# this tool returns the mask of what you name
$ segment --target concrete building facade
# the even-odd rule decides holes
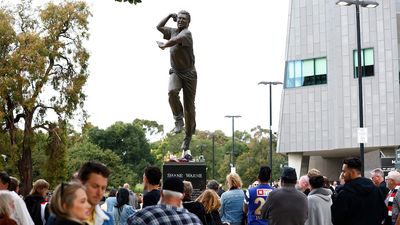
[[[336,5],[334,0],[290,0],[285,61],[284,88],[282,93],[277,152],[288,155],[289,165],[297,169],[299,175],[303,175],[311,168],[317,168],[331,179],[337,179],[340,173],[343,157],[359,155],[359,144],[357,140],[357,131],[359,127],[359,113],[357,67],[356,23],[355,6],[344,7]],[[394,156],[394,150],[400,146],[400,104],[399,61],[400,0],[378,0],[379,6],[375,8],[360,8],[361,22],[361,45],[362,49],[364,127],[368,128],[368,141],[365,145],[365,175],[372,169],[380,166],[380,156]]]

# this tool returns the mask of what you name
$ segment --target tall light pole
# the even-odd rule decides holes
[[[270,138],[269,143],[269,166],[271,170],[271,175],[272,173],[272,139],[273,141],[272,134],[272,85],[276,85],[283,84],[282,82],[276,81],[272,82],[268,81],[263,81],[258,83],[258,84],[269,85],[269,95],[270,99],[269,104],[270,102],[269,108],[270,114],[269,133]],[[272,186],[272,179],[270,179],[270,183]]]
[[[357,60],[358,66],[357,70],[358,82],[359,89],[358,87],[359,101],[359,115],[360,129],[364,128],[363,121],[363,105],[362,82],[362,78],[361,55],[362,57],[361,50],[362,52],[361,46],[361,42],[360,19],[360,7],[373,8],[377,7],[379,5],[377,2],[371,1],[348,0],[340,0],[336,2],[336,4],[342,6],[346,6],[355,5],[356,9],[356,23],[357,45]],[[364,143],[360,143],[360,158],[362,162],[361,175],[364,176]]]
[[[213,165],[212,169],[213,167],[212,172],[212,178],[215,179],[215,132],[213,132],[212,135],[212,161]]]
[[[224,117],[228,118],[232,118],[232,147],[230,155],[230,166],[231,168],[234,167],[233,159],[234,145],[234,120],[235,118],[239,118],[242,116],[238,115],[227,115]]]

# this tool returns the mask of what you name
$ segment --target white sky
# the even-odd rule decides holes
[[[257,125],[268,128],[269,124],[269,86],[257,85],[261,81],[283,81],[285,50],[289,0],[273,2],[265,0],[250,0],[246,1],[228,0],[201,1],[197,0],[145,0],[137,5],[116,2],[112,0],[86,0],[90,6],[93,16],[90,20],[90,30],[91,36],[87,46],[91,55],[89,68],[90,76],[85,89],[88,96],[85,107],[90,115],[89,121],[101,128],[105,128],[117,121],[131,122],[136,118],[154,120],[164,125],[165,131],[172,130],[174,123],[169,106],[167,90],[169,74],[169,48],[163,51],[157,47],[156,41],[162,41],[162,35],[155,28],[159,21],[170,13],[185,9],[191,13],[192,20],[189,27],[193,36],[198,78],[196,101],[196,109],[197,129],[213,131],[222,130],[230,137],[232,128],[231,119],[224,118],[225,115],[239,115],[243,117],[235,120],[235,130],[249,130]],[[273,86],[273,130],[277,132],[282,86]],[[175,28],[177,24],[170,21],[167,25]],[[34,0],[34,2],[48,2],[41,0]]]

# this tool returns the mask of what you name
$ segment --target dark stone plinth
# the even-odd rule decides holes
[[[193,187],[192,200],[194,200],[205,190],[206,186],[206,164],[203,162],[168,162],[163,165],[163,180],[169,177],[178,177],[184,180],[192,182]]]

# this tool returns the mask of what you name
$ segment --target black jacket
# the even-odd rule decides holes
[[[203,225],[205,225],[207,224],[205,218],[205,212],[204,207],[200,202],[192,201],[184,201],[182,206],[190,212],[194,214],[199,218]]]
[[[81,223],[74,221],[61,218],[57,217],[55,221],[54,225],[88,225],[85,223]]]
[[[360,177],[346,183],[338,194],[336,199],[331,207],[332,219],[332,223],[335,225],[380,225],[386,214],[387,210],[382,193],[369,179]]]
[[[43,225],[43,223],[41,215],[41,204],[46,201],[45,200],[42,196],[34,195],[27,195],[24,200],[29,213],[35,225]],[[46,206],[44,218],[46,221],[49,215],[48,209]]]

